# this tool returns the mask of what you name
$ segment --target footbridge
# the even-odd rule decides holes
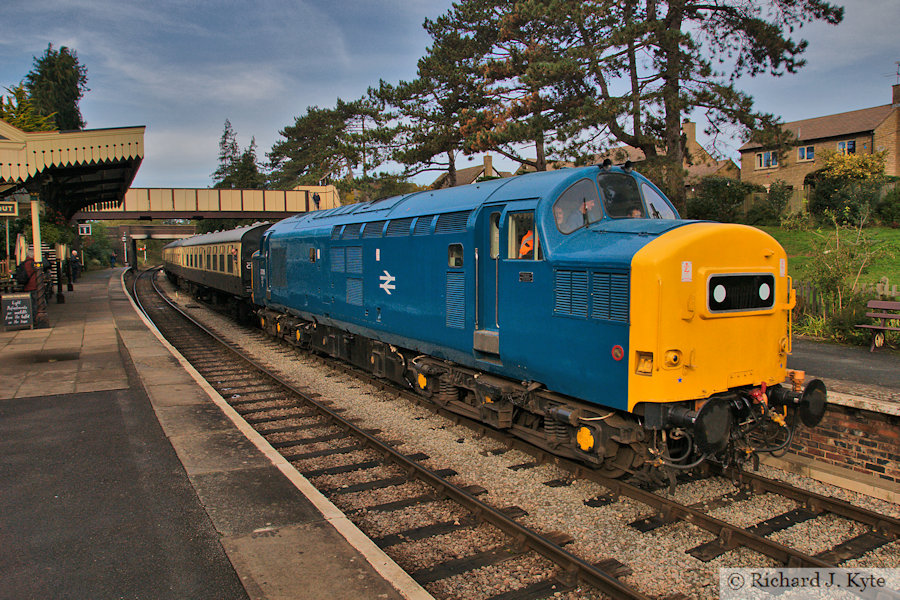
[[[94,203],[80,210],[73,218],[78,221],[103,220],[205,219],[255,219],[276,221],[303,212],[337,207],[341,205],[339,194],[333,185],[319,186],[299,186],[291,190],[152,188],[129,188],[121,200],[113,200]]]

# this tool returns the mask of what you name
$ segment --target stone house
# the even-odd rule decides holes
[[[796,192],[806,198],[808,191],[804,187],[804,178],[810,173],[822,167],[823,152],[828,151],[852,153],[871,153],[882,151],[886,153],[886,175],[900,175],[900,84],[893,85],[891,104],[785,123],[783,128],[793,134],[795,141],[787,154],[779,157],[774,149],[764,147],[757,143],[749,142],[741,147],[741,176],[743,181],[762,185],[768,188],[774,181],[781,180],[792,186]]]

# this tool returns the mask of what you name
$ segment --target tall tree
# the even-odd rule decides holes
[[[50,43],[44,54],[39,58],[35,57],[32,70],[25,76],[25,86],[28,91],[30,101],[41,114],[46,116],[53,115],[57,130],[82,130],[86,124],[82,117],[79,107],[79,101],[88,90],[87,83],[87,68],[79,63],[76,52],[64,46],[56,51]]]
[[[242,151],[238,146],[236,134],[228,118],[226,119],[222,136],[219,143],[218,167],[211,177],[215,181],[214,188],[221,189],[265,189],[267,181],[266,175],[260,170],[257,157],[255,137],[251,139],[250,145]]]
[[[217,184],[213,187],[217,187],[233,172],[235,163],[238,161],[240,150],[237,141],[236,134],[229,119],[226,117],[222,135],[218,144],[219,148],[218,159],[218,167],[211,177]]]
[[[477,69],[477,60],[489,47],[484,36],[463,35],[449,23],[449,17],[443,16],[434,21],[426,20],[424,26],[435,41],[418,63],[417,78],[411,81],[400,81],[395,87],[382,81],[378,89],[369,91],[392,109],[387,115],[395,125],[390,135],[396,147],[391,158],[406,166],[406,176],[434,170],[447,170],[451,187],[456,183],[456,158],[464,152],[465,140],[461,120],[465,110],[473,111],[484,105],[483,87]]]
[[[39,114],[29,99],[24,84],[20,84],[13,88],[6,88],[9,96],[0,98],[0,119],[24,131],[47,131],[55,129],[53,115],[45,116]]]
[[[477,100],[459,111],[466,152],[493,150],[535,170],[546,170],[548,156],[561,157],[577,139],[578,127],[573,125],[578,119],[581,97],[571,93],[572,70],[579,67],[565,55],[572,39],[560,25],[564,22],[554,12],[560,2],[527,0],[523,1],[467,0],[457,4],[445,15],[433,22],[426,21],[425,27],[436,41],[429,54],[436,57],[455,46],[457,54],[464,53],[463,71],[476,80]],[[527,147],[533,148],[536,157],[530,158],[522,151]]]
[[[805,40],[793,41],[794,30],[818,19],[836,25],[843,19],[843,9],[823,0],[630,0],[621,2],[606,0],[591,3],[569,2],[569,22],[576,27],[579,38],[578,49],[585,71],[585,84],[595,90],[594,119],[605,124],[617,140],[642,149],[647,157],[664,156],[667,191],[679,207],[684,205],[684,141],[680,130],[683,119],[697,108],[705,112],[709,124],[707,132],[715,135],[733,127],[746,136],[752,131],[762,131],[771,136],[778,125],[776,116],[755,111],[752,98],[736,88],[736,80],[744,75],[755,76],[766,73],[777,76],[795,72],[806,63],[801,57],[808,45]]]
[[[706,112],[709,133],[765,131],[771,137],[777,130],[777,117],[754,110],[752,97],[736,88],[737,78],[768,73],[775,76],[793,73],[804,65],[803,55],[808,42],[794,39],[795,29],[817,20],[837,25],[843,18],[843,9],[822,0],[492,0],[461,0],[445,15],[443,24],[463,36],[481,38],[491,44],[479,59],[485,92],[493,101],[489,107],[476,107],[464,125],[470,149],[494,149],[515,157],[517,145],[531,139],[536,155],[531,166],[542,169],[542,144],[554,140],[549,152],[582,158],[614,141],[642,149],[650,164],[660,165],[667,190],[680,207],[684,200],[684,140],[681,131],[682,120],[697,109]]]
[[[382,107],[372,98],[366,98],[350,102],[338,99],[335,108],[308,107],[306,114],[296,118],[294,124],[285,128],[279,132],[284,139],[277,141],[268,154],[271,168],[271,182],[277,189],[288,189],[302,184],[313,185],[343,177],[352,178],[354,169],[362,165],[364,171],[378,166],[384,161],[386,149],[384,134]]]

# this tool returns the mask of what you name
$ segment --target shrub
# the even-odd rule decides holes
[[[858,293],[851,296],[844,306],[830,317],[829,332],[835,340],[861,345],[869,345],[871,333],[868,329],[857,328],[856,325],[871,322],[865,315],[867,311],[866,305],[869,300],[876,299],[877,295],[866,293]]]
[[[857,222],[866,208],[874,208],[879,202],[880,192],[884,182],[885,153],[863,154],[842,154],[828,152],[824,154],[823,168],[808,175],[805,181],[814,187],[809,206],[810,213],[826,221],[830,220],[826,213],[845,215],[850,222]]]
[[[688,219],[711,220],[726,222],[743,222],[743,203],[746,196],[760,187],[728,178],[715,176],[703,178],[700,183],[696,196],[688,200],[686,206],[686,215]]]
[[[784,229],[790,231],[807,231],[810,227],[810,219],[808,215],[802,212],[783,214],[780,221],[780,226]]]
[[[812,337],[825,338],[828,332],[827,322],[824,315],[807,314],[803,314],[795,321],[793,329],[795,333]]]
[[[783,181],[779,180],[772,184],[764,200],[754,205],[748,212],[746,219],[747,223],[753,225],[779,225],[783,214],[793,192],[793,187]]]
[[[875,208],[875,216],[879,222],[886,226],[895,228],[900,227],[900,185],[886,194],[884,198],[878,202]]]

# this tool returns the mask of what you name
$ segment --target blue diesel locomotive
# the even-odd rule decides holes
[[[444,407],[510,432],[558,454],[592,464],[613,476],[655,465],[688,468],[708,458],[729,463],[786,447],[799,421],[814,427],[825,412],[826,390],[820,381],[784,387],[794,297],[783,248],[766,233],[747,226],[682,220],[660,190],[637,172],[607,165],[528,174],[448,189],[417,193],[293,216],[267,229],[253,258],[253,299],[262,328],[297,345],[344,359],[379,376],[405,383]]]

